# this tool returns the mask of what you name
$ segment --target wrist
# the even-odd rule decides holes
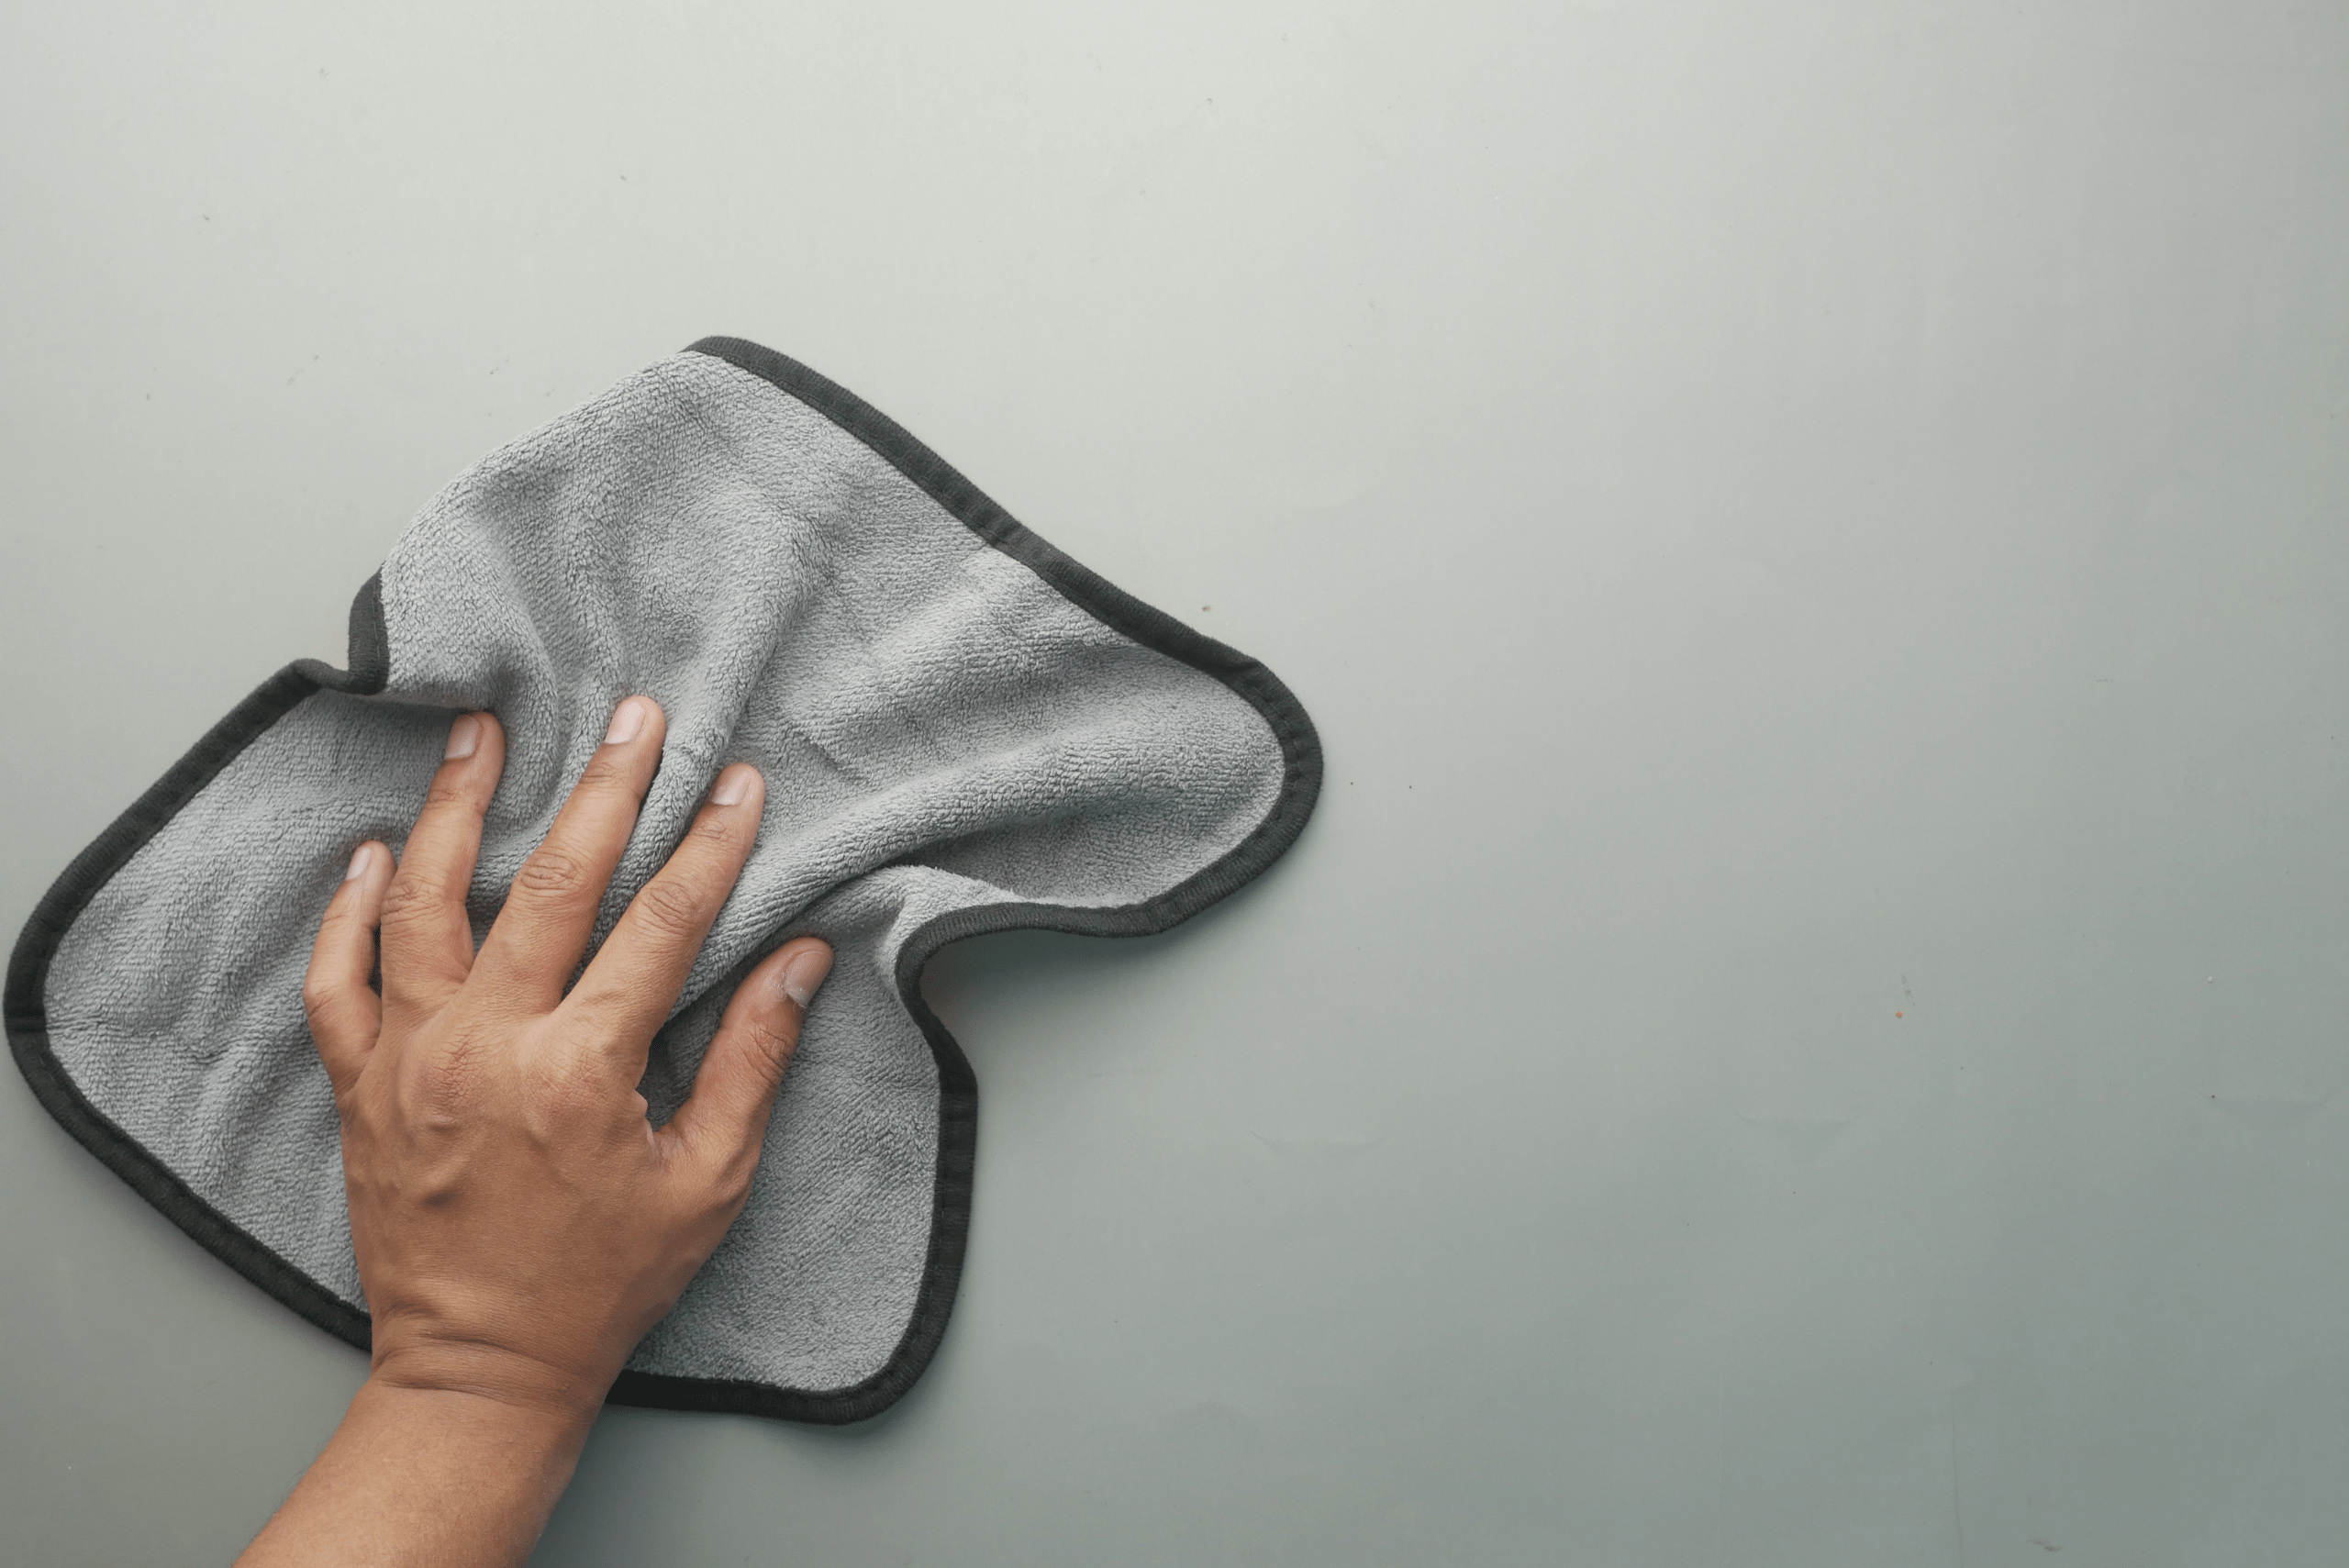
[[[385,1346],[380,1337],[367,1382],[370,1386],[387,1393],[448,1396],[476,1401],[510,1412],[517,1419],[560,1429],[575,1426],[584,1430],[601,1405],[612,1378],[586,1373],[541,1357],[480,1342],[406,1339]]]
[[[287,1502],[239,1561],[241,1568],[275,1568],[344,1562],[488,1566],[519,1564],[529,1555],[546,1519],[574,1468],[595,1416],[593,1403],[551,1396],[548,1384],[476,1365],[469,1370],[401,1355],[382,1358],[352,1400],[335,1434]]]

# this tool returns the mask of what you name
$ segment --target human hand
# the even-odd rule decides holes
[[[477,954],[464,908],[485,811],[503,768],[503,730],[487,713],[460,716],[399,865],[381,843],[361,845],[326,913],[306,979],[304,1004],[340,1112],[351,1234],[373,1328],[373,1381],[390,1386],[464,1392],[551,1412],[592,1411],[642,1335],[665,1313],[740,1210],[807,1000],[830,967],[830,950],[814,938],[789,942],[761,963],[734,993],[685,1104],[657,1130],[637,1089],[650,1047],[751,848],[761,819],[764,781],[748,763],[726,767],[669,862],[642,889],[566,995],[660,756],[665,719],[651,698],[627,698],[544,841],[526,861]],[[381,992],[371,987],[380,932]]]
[[[656,704],[628,698],[543,843],[528,858],[478,954],[464,909],[485,811],[503,767],[503,731],[488,714],[460,715],[399,865],[381,843],[361,845],[324,917],[304,986],[305,1007],[339,1107],[352,1241],[373,1323],[373,1368],[328,1446],[239,1560],[240,1568],[334,1563],[339,1568],[515,1568],[529,1552],[574,1463],[595,1410],[634,1345],[676,1298],[740,1209],[807,1001],[829,968],[831,951],[814,938],[790,941],[759,964],[733,995],[685,1105],[657,1130],[637,1089],[650,1047],[751,848],[761,818],[764,782],[747,763],[723,769],[688,833],[566,994],[659,759],[665,723]]]

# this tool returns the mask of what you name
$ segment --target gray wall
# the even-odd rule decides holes
[[[597,6],[36,5],[0,12],[0,925],[11,936],[50,876],[202,729],[285,658],[339,652],[342,609],[413,509],[481,451],[705,332],[766,340],[876,401],[1080,561],[1272,663],[1320,720],[1332,769],[1319,819],[1275,875],[1188,929],[1132,945],[997,938],[940,961],[930,987],[983,1075],[979,1203],[962,1307],[929,1378],[890,1418],[844,1434],[662,1412],[607,1415],[540,1555],[549,1564],[1931,1564],[2203,1565],[2330,1561],[2349,1525],[2348,1040],[2349,9],[2334,4],[1678,4]],[[0,1129],[0,1561],[44,1564],[218,1562],[259,1526],[336,1418],[362,1366],[173,1232],[5,1083]]]

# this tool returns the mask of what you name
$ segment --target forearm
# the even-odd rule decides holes
[[[238,1568],[275,1568],[330,1564],[338,1568],[508,1568],[528,1557],[575,1464],[597,1407],[590,1400],[511,1402],[482,1394],[399,1385],[378,1373],[362,1385],[333,1437],[287,1500],[238,1562]]]

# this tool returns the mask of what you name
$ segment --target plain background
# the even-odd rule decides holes
[[[667,1412],[607,1414],[539,1555],[546,1564],[1004,1564],[2212,1565],[2332,1561],[2349,1529],[2349,10],[2333,1],[1244,4],[40,4],[0,15],[0,919],[10,937],[64,862],[244,692],[292,656],[340,656],[344,607],[417,506],[481,453],[704,333],[747,335],[807,361],[899,418],[1042,534],[1126,588],[1267,661],[1317,716],[1331,767],[1319,815],[1291,858],[1229,906],[1156,940],[997,938],[940,960],[930,989],[978,1065],[985,1100],[971,1262],[942,1354],[895,1413],[845,1432]],[[262,1523],[334,1422],[362,1366],[163,1224],[8,1083],[0,1109],[0,1561],[31,1565],[221,1562]]]

